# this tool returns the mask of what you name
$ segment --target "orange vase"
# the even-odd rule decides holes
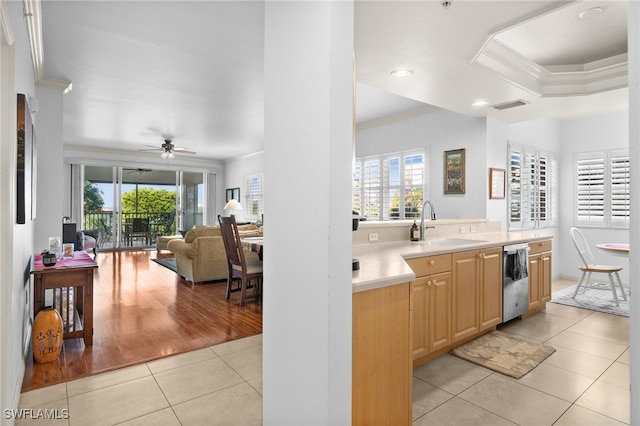
[[[35,318],[32,333],[32,347],[34,358],[37,363],[45,363],[57,360],[61,352],[63,341],[63,324],[62,319],[58,311],[51,307],[45,307],[39,311]]]

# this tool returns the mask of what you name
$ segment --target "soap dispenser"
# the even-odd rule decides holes
[[[415,218],[410,230],[410,241],[419,241],[419,229],[417,225]]]

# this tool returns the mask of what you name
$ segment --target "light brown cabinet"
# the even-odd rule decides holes
[[[453,342],[457,342],[468,337],[476,334],[479,330],[479,293],[480,289],[479,280],[479,250],[455,253],[452,254],[452,335]]]
[[[529,243],[530,250],[529,255],[529,308],[528,313],[536,312],[544,308],[546,304],[551,298],[551,279],[552,271],[551,240]]]
[[[481,287],[480,294],[480,332],[494,327],[502,322],[503,293],[502,280],[502,247],[486,249],[481,252],[480,267],[480,283]]]
[[[500,323],[502,316],[502,247],[497,247],[481,250],[477,250],[413,259],[407,261],[418,277],[412,284],[413,306],[413,355],[414,365],[419,365],[453,348],[460,342],[465,342]]]
[[[413,282],[414,313],[413,318],[413,359],[418,359],[440,349],[448,347],[452,343],[451,334],[451,271],[418,278]]]
[[[412,382],[410,284],[405,283],[352,294],[352,305],[352,425],[386,424],[410,425],[412,420]]]
[[[502,247],[456,253],[452,254],[453,276],[452,294],[453,308],[453,318],[452,322],[454,343],[475,335],[482,331],[492,328],[501,322],[502,318]]]
[[[413,360],[420,359],[439,349],[448,347],[451,343],[451,254],[447,254],[406,260],[417,276],[416,280],[412,284],[413,312]]]

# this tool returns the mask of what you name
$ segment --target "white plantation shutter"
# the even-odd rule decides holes
[[[576,201],[577,221],[581,223],[587,222],[595,224],[604,224],[604,189],[605,161],[604,157],[597,157],[593,158],[587,158],[577,159],[576,164],[577,200]]]
[[[381,220],[382,194],[381,196],[382,184],[382,170],[380,160],[376,159],[363,161],[362,186],[362,205],[363,209],[359,213],[373,220]]]
[[[619,152],[613,152],[610,157],[611,173],[611,189],[610,194],[611,211],[610,220],[612,224],[629,226],[630,208],[630,159],[626,152],[623,153]]]
[[[395,220],[419,217],[419,209],[425,192],[426,180],[425,166],[426,160],[426,150],[390,154],[356,159],[353,172],[354,179],[353,186],[353,209],[371,220]]]
[[[556,225],[558,216],[557,203],[557,161],[555,154],[529,147],[509,144],[509,165],[508,210],[509,230],[520,229],[551,227]]]
[[[404,217],[407,219],[412,219],[420,218],[420,211],[421,205],[424,199],[424,183],[426,179],[425,174],[425,161],[424,154],[407,155],[405,158],[404,179]]]
[[[630,211],[630,182],[629,157],[626,150],[577,154],[575,158],[576,178],[576,213],[575,220],[577,225],[588,226],[628,227]]]
[[[243,198],[244,202],[242,205],[243,209],[243,214],[245,219],[261,219],[264,208],[264,173],[259,173],[257,174],[245,175],[245,186]]]

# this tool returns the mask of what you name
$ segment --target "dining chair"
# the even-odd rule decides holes
[[[582,274],[572,298],[575,298],[581,288],[588,289],[586,288],[601,290],[611,290],[615,304],[619,307],[619,302],[615,284],[617,284],[624,300],[627,300],[626,294],[621,282],[619,273],[623,268],[619,266],[597,264],[594,256],[586,239],[580,230],[576,227],[572,227],[570,231],[572,239],[580,257],[582,264],[579,268]],[[599,286],[595,284],[590,284],[589,281],[592,273],[604,273],[608,274],[609,284],[603,283]]]
[[[147,217],[145,218],[133,218],[132,222],[131,231],[129,236],[129,240],[132,240],[134,238],[141,237],[145,239],[146,244],[149,244],[151,237],[150,225],[149,218]]]
[[[243,307],[245,300],[249,297],[259,299],[261,296],[261,290],[263,278],[263,271],[262,262],[258,261],[246,261],[236,221],[235,216],[223,217],[219,215],[218,218],[220,225],[221,233],[228,261],[228,275],[226,295],[226,299],[229,300],[231,291],[240,291],[240,300],[239,305]],[[233,280],[239,280],[239,288],[232,289]],[[247,296],[247,289],[253,289],[253,296]]]

